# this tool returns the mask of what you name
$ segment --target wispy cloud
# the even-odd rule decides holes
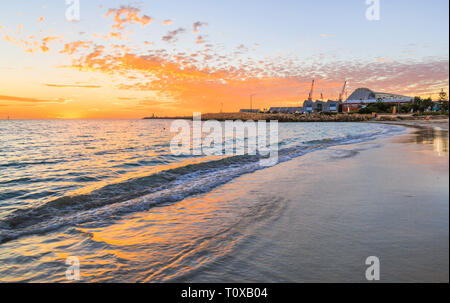
[[[204,43],[204,40],[202,36],[200,35],[199,35],[196,40],[197,45],[198,44],[200,44]]]
[[[77,52],[81,48],[88,49],[92,44],[92,42],[88,41],[73,41],[75,42],[70,42],[65,44],[64,47],[64,49],[59,52],[62,53],[66,53],[64,54],[72,55]]]
[[[199,31],[200,27],[205,26],[209,25],[207,24],[209,23],[205,23],[203,22],[198,21],[194,23],[193,26],[193,33],[199,33]]]
[[[49,100],[43,100],[34,98],[22,97],[14,96],[10,96],[0,95],[0,100],[5,101],[23,102],[49,102]]]
[[[47,84],[43,84],[48,87],[65,88],[101,88],[101,86],[99,85],[81,84],[57,84],[45,83]]]
[[[3,39],[8,42],[14,44],[18,46],[28,53],[34,53],[40,51],[44,53],[49,52],[50,48],[49,49],[49,44],[54,41],[63,41],[63,36],[45,36],[37,37],[33,35],[26,37],[20,36],[21,32],[19,32],[17,37],[10,34],[4,34]]]
[[[166,35],[162,37],[162,40],[168,42],[173,42],[177,41],[177,35],[178,35],[185,32],[185,29],[183,28],[179,28],[173,31],[169,31]]]
[[[59,98],[51,100],[52,99],[43,100],[45,99],[32,98],[26,97],[10,96],[0,95],[0,100],[3,101],[19,102],[36,103],[66,103],[71,101],[68,99]]]

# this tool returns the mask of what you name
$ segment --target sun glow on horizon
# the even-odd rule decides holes
[[[8,8],[2,13],[16,16],[0,19],[0,45],[2,52],[0,63],[0,118],[92,119],[101,118],[140,118],[154,114],[160,116],[190,115],[194,112],[234,112],[249,107],[250,95],[255,94],[253,107],[262,109],[274,106],[300,106],[308,95],[311,79],[317,79],[316,100],[322,93],[325,99],[336,99],[345,80],[350,82],[349,90],[362,86],[378,91],[385,91],[407,95],[437,98],[441,88],[448,92],[448,42],[444,52],[431,50],[415,55],[413,50],[403,50],[389,59],[380,47],[380,53],[370,51],[363,57],[344,52],[336,41],[341,38],[318,29],[313,41],[306,47],[295,38],[291,46],[282,48],[283,39],[279,38],[279,47],[276,33],[267,33],[274,43],[227,36],[220,20],[200,20],[189,15],[183,18],[176,13],[172,16],[153,14],[152,4],[148,4],[148,8],[120,5],[111,8],[87,3],[84,14],[89,16],[79,22],[62,21],[55,11],[65,9],[62,2],[58,7],[40,7],[33,10],[23,10],[23,5],[5,4]],[[306,35],[309,29],[300,29],[298,35]],[[199,13],[200,17],[207,19],[206,15]],[[230,34],[235,28],[230,24]],[[257,29],[248,28],[257,33]]]

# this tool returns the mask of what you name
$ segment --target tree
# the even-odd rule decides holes
[[[442,89],[440,93],[439,94],[439,107],[441,111],[446,112],[449,110],[449,103],[447,93]]]
[[[414,111],[422,112],[422,113],[426,111],[427,109],[431,109],[433,106],[434,105],[432,100],[431,98],[423,99],[419,98],[421,97],[415,97],[411,106]]]
[[[413,108],[413,104],[409,103],[405,103],[407,104],[401,104],[399,110],[402,113],[410,113],[412,108]]]
[[[391,107],[396,106],[391,103],[383,102],[381,98],[380,99],[373,103],[369,103],[366,107],[361,107],[358,112],[361,114],[379,113],[391,113],[393,108]]]
[[[432,100],[430,96],[429,98],[422,100],[422,110],[423,108],[422,112],[423,112],[429,109],[432,109],[434,104]]]
[[[414,112],[415,112],[419,111],[421,100],[421,98],[416,96],[416,98],[415,96],[411,105],[412,108]]]
[[[422,99],[419,97],[415,97],[413,101],[412,108],[415,110],[413,111],[423,112],[427,109],[433,106],[433,102],[432,102],[431,98],[426,99]]]

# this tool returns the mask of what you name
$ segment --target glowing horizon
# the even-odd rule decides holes
[[[281,5],[274,1],[249,1],[244,4],[233,1],[212,4],[203,0],[192,3],[176,3],[172,1],[144,1],[137,7],[123,1],[81,1],[81,20],[75,23],[65,19],[66,7],[65,1],[16,1],[3,4],[0,14],[0,80],[0,120],[9,116],[14,119],[140,118],[154,114],[160,116],[190,115],[194,112],[234,112],[249,107],[250,94],[254,94],[254,108],[266,108],[274,106],[299,106],[307,98],[312,78],[316,80],[315,98],[336,99],[345,80],[349,81],[349,93],[359,87],[405,95],[436,98],[441,89],[448,91],[448,1],[437,1],[433,7],[423,0],[383,3],[381,21],[369,21],[365,19],[365,1],[353,0],[345,4],[339,4],[332,1],[287,1]],[[416,23],[410,20],[415,14],[420,17]]]

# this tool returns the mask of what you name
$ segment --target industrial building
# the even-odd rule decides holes
[[[308,99],[304,101],[303,106],[299,107],[271,107],[269,110],[270,113],[281,113],[292,114],[315,113],[319,113],[326,112],[324,113],[333,112],[337,112],[341,111],[342,99],[345,92],[347,81],[345,81],[342,91],[339,95],[339,100],[337,101],[332,100],[324,101],[319,100],[313,101],[313,96],[315,85],[315,79],[312,82],[311,88]],[[241,109],[240,112],[258,112],[258,110]],[[323,99],[323,95],[321,93],[321,99]]]
[[[375,92],[367,88],[357,88],[347,99],[347,101],[360,100],[376,100],[380,99],[385,100],[408,99],[412,98],[407,96],[402,95],[389,93],[381,92]]]
[[[318,101],[305,100],[303,104],[303,108],[305,113],[311,113],[332,112],[338,112],[339,108],[342,103],[341,101],[335,101],[331,100],[325,101],[316,100]]]
[[[273,113],[299,114],[308,113],[331,113],[356,111],[366,106],[371,103],[380,102],[402,104],[411,102],[413,98],[411,97],[397,94],[382,92],[376,92],[366,88],[358,88],[349,96],[345,102],[343,100],[345,94],[346,96],[347,81],[345,81],[342,90],[339,94],[339,98],[337,101],[333,100],[323,101],[319,100],[313,101],[313,95],[315,86],[315,82],[313,79],[308,99],[305,100],[302,107],[271,107],[268,112]],[[241,112],[250,112],[255,113],[260,111],[256,109],[242,109]],[[323,100],[323,96],[321,93],[321,97]]]
[[[411,102],[413,98],[406,96],[397,94],[381,92],[375,92],[367,88],[358,88],[352,93],[342,105],[342,111],[345,112],[356,111],[366,106],[371,103],[379,102],[390,103],[403,104]]]

